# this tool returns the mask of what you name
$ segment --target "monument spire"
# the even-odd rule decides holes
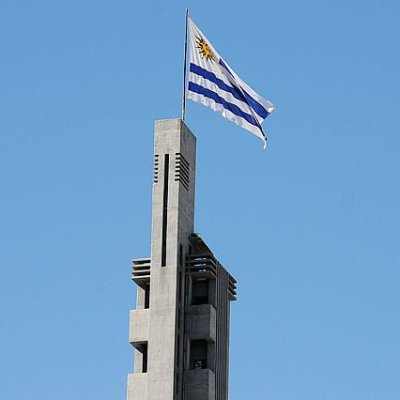
[[[136,309],[131,311],[129,341],[134,347],[134,372],[128,376],[128,400],[227,400],[230,301],[236,299],[236,282],[216,259],[209,248],[198,234],[194,233],[194,217],[196,138],[181,119],[156,121],[154,141],[154,171],[153,184],[151,258],[133,260],[132,280],[137,284],[137,300]]]

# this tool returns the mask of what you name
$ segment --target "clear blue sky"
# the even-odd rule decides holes
[[[150,255],[151,191],[153,120],[180,116],[184,8],[189,5],[191,16],[237,73],[260,93],[279,106],[264,124],[270,143],[265,152],[260,140],[198,103],[188,103],[187,123],[198,138],[196,229],[239,282],[238,299],[232,308],[230,400],[256,399],[283,400],[400,400],[400,290],[399,204],[400,138],[399,134],[400,6],[398,1],[339,0],[335,1],[195,1],[18,0],[1,2],[0,11],[0,400],[39,400],[125,399],[126,378],[133,365],[133,351],[128,342],[129,309],[135,306],[135,286],[130,280],[130,259]]]

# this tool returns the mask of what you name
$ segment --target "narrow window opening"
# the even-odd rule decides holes
[[[140,351],[140,352],[142,355],[141,372],[143,373],[147,373],[148,367],[148,344],[149,343],[145,342],[141,344],[136,348]]]
[[[150,286],[149,284],[145,286],[144,291],[144,307],[145,309],[149,309],[150,303]]]
[[[194,305],[209,304],[209,280],[205,279],[201,279],[203,280],[195,280],[193,281],[192,292],[192,304]]]
[[[175,392],[178,393],[179,391],[179,374],[180,373],[176,372],[175,379]]]
[[[177,342],[177,364],[179,368],[180,364],[180,349],[181,351],[180,347],[181,343],[180,342],[180,336],[178,333]]]
[[[163,206],[162,229],[162,241],[161,262],[162,267],[166,266],[167,235],[167,231],[168,201],[168,195],[169,173],[169,154],[164,154],[164,177],[163,200]]]
[[[190,368],[193,369],[206,369],[207,367],[207,355],[208,345],[206,341],[204,340],[192,340],[190,343]]]
[[[178,300],[179,304],[181,302],[182,290],[182,272],[180,269],[178,276]]]

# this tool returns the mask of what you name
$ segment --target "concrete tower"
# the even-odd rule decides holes
[[[129,341],[134,347],[134,373],[128,376],[128,400],[226,400],[228,396],[228,369],[230,301],[236,299],[236,281],[222,266],[199,235],[194,233],[194,206],[195,182],[196,138],[180,119],[155,121],[154,177],[153,184],[151,258],[133,260],[132,280],[137,284],[137,308],[131,311]]]

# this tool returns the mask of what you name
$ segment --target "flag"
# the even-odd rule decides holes
[[[190,18],[188,18],[190,57],[188,84],[186,90],[186,97],[194,101],[210,107],[215,111],[221,112],[222,116],[254,134],[261,139],[266,147],[266,137],[261,127],[261,122],[277,107],[270,102],[264,99],[239,78],[229,65],[224,61],[204,35]]]

